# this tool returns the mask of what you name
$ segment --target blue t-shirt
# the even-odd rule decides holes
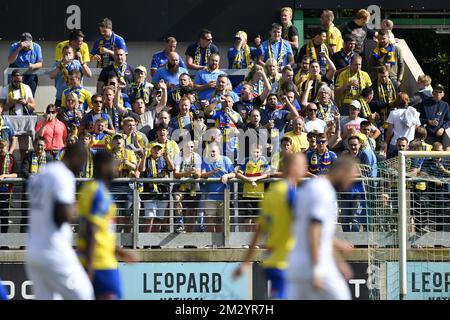
[[[219,160],[215,162],[210,162],[206,158],[202,163],[202,172],[208,172],[212,171],[217,168],[221,168],[221,171],[214,173],[210,178],[219,178],[228,173],[234,172],[234,168],[232,162],[228,157],[224,156],[220,156]],[[224,197],[223,193],[227,185],[220,183],[205,183],[203,189],[204,194],[205,192],[206,199],[213,200],[218,200],[223,201]],[[220,194],[210,194],[213,193],[218,193]]]
[[[288,64],[288,57],[289,55],[293,56],[293,52],[291,46],[287,41],[283,40],[280,40],[282,41],[276,43],[272,43],[271,46],[273,54],[273,58],[275,58],[275,60],[279,61],[279,56],[282,51],[283,51],[283,53],[281,65],[284,66]],[[266,61],[270,58],[269,53],[269,41],[267,40],[261,44],[260,49],[259,56],[263,56],[263,60]]]
[[[24,68],[28,68],[29,64],[32,64],[36,63],[41,62],[43,61],[42,52],[40,45],[34,42],[32,42],[32,49],[30,50],[21,50],[18,55],[16,59],[11,65],[11,67]],[[12,44],[10,48],[9,54],[11,54],[20,46],[20,42],[15,42],[17,43]]]
[[[151,68],[154,69],[158,69],[165,66],[167,64],[168,60],[167,56],[164,50],[163,50],[154,54],[152,58],[151,64]],[[186,68],[184,61],[180,55],[179,60],[180,67]]]
[[[16,134],[14,130],[14,128],[8,118],[8,117],[0,115],[3,119],[3,124],[0,130],[0,137],[5,140],[10,141],[11,137],[15,136]]]
[[[224,74],[224,72],[218,69],[212,72],[207,70],[208,69],[205,69],[198,72],[194,80],[194,83],[198,85],[204,85],[210,82],[211,81],[216,81],[219,75]],[[211,97],[214,91],[214,88],[208,88],[208,89],[201,91],[198,92],[199,98],[201,100],[207,100],[209,95]]]
[[[228,49],[227,58],[228,56],[228,67],[229,69],[233,69],[234,60],[238,54],[238,50],[234,47],[232,47]],[[243,48],[240,50],[241,56],[240,62],[241,64],[241,69],[245,69],[248,68],[247,61],[246,61],[244,49]],[[259,55],[259,51],[257,48],[251,47],[250,48],[250,56],[252,61],[255,62]]]
[[[177,85],[179,84],[179,76],[183,73],[188,73],[188,72],[185,68],[180,66],[177,73],[174,74],[170,73],[167,67],[162,67],[158,69],[157,70],[154,75],[151,82],[155,83],[159,82],[162,78],[166,83]]]
[[[62,71],[60,71],[55,78],[56,98],[60,100],[63,91],[68,88],[68,87],[64,79]],[[82,75],[82,67],[79,61],[75,59],[73,61],[66,66],[66,68],[69,72],[73,70],[78,70]],[[57,67],[60,63],[61,62],[56,62],[53,67]],[[81,78],[81,85],[79,86],[83,87],[83,81]]]
[[[127,54],[128,52],[127,47],[124,38],[118,35],[113,32],[110,39],[108,40],[104,39],[103,37],[96,40],[91,51],[91,55],[101,55],[99,49],[101,45],[105,48],[111,50],[119,49],[123,49]],[[107,54],[102,55],[103,62],[102,60],[102,66],[103,68],[107,66],[111,63],[113,62],[113,57]]]
[[[194,60],[195,58],[196,53],[198,45],[199,44],[195,43],[191,45],[186,49],[185,54],[189,56]],[[200,48],[200,61],[199,65],[204,66],[206,66],[208,62],[205,58],[207,48]],[[213,44],[210,44],[209,48],[210,52],[210,54],[215,53],[219,53],[219,50],[217,46]]]

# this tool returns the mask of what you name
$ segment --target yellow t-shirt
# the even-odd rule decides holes
[[[248,177],[255,177],[260,176],[265,173],[269,170],[269,165],[267,161],[264,157],[260,157],[256,162],[250,159],[247,159],[244,164],[239,166],[238,172]],[[250,182],[245,182],[243,188],[243,198],[255,198],[260,199],[264,198],[264,183],[258,181],[254,187]]]
[[[62,59],[62,51],[64,47],[69,45],[69,40],[67,40],[58,43],[55,50],[55,61],[61,61]],[[82,56],[83,62],[87,63],[88,62],[90,61],[90,57],[89,50],[87,43],[83,42],[83,43],[80,50]]]
[[[289,137],[291,138],[293,143],[292,145],[292,149],[293,153],[297,153],[302,152],[309,148],[309,143],[307,139],[307,134],[303,132],[299,135],[295,134],[294,131],[286,132],[284,136]]]
[[[340,31],[337,27],[332,24],[326,33],[327,38],[326,39],[326,43],[331,46],[336,46],[333,52],[337,52],[341,50],[343,46],[343,39]]]
[[[111,149],[111,153],[112,152],[114,157],[119,163],[117,167],[117,170],[119,174],[119,177],[125,178],[130,177],[132,177],[131,171],[125,168],[124,167],[122,163],[123,159],[125,158],[131,163],[135,165],[137,164],[137,159],[134,151],[127,149],[123,148],[122,151],[114,153]]]
[[[287,182],[283,180],[272,183],[261,204],[261,214],[258,221],[261,231],[267,235],[266,247],[269,249],[269,257],[262,262],[263,267],[268,268],[274,268],[283,269],[287,267],[287,259],[288,255],[294,246],[295,241],[291,231],[292,223],[292,203],[295,193],[295,188],[288,188]]]
[[[86,233],[87,222],[92,223],[96,228],[94,236],[94,250],[92,263],[95,270],[104,270],[115,269],[119,266],[115,255],[116,247],[115,241],[116,237],[114,231],[115,226],[114,219],[115,219],[116,207],[112,200],[107,188],[101,181],[89,181],[82,186],[78,197],[78,209],[80,218],[80,229],[77,241],[77,245],[79,252],[79,257],[82,264],[86,266],[86,259],[85,252],[87,244]]]
[[[372,85],[372,82],[367,72],[363,71],[356,72],[352,72],[350,68],[347,68],[339,74],[336,80],[336,86],[338,87],[345,86],[349,81],[354,80],[358,80],[358,85],[350,87],[346,89],[343,95],[339,95],[339,100],[342,104],[349,105],[353,100],[357,100],[360,96],[363,89]]]
[[[163,154],[165,151],[167,147],[169,157],[173,160],[175,156],[176,155],[180,153],[180,150],[176,142],[170,139],[165,142],[167,143],[163,143],[163,147],[161,151]],[[151,151],[151,149],[154,143],[157,143],[157,140],[154,140],[149,143],[147,148],[149,155]]]

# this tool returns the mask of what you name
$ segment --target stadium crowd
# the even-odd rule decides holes
[[[450,108],[444,100],[445,89],[441,84],[432,84],[430,76],[422,75],[417,79],[417,92],[410,96],[400,90],[405,68],[401,50],[393,33],[393,21],[384,20],[381,29],[376,32],[366,27],[371,14],[365,9],[358,10],[354,19],[338,28],[333,23],[333,11],[324,10],[320,17],[321,28],[316,29],[304,46],[299,47],[299,34],[292,22],[292,8],[281,8],[279,22],[271,24],[268,39],[255,38],[252,47],[245,31],[236,31],[233,46],[224,54],[213,42],[213,32],[205,29],[200,31],[198,39],[188,47],[183,56],[177,52],[177,38],[168,37],[164,49],[154,54],[149,68],[142,65],[134,67],[127,63],[127,47],[125,39],[113,31],[112,21],[106,17],[99,24],[99,36],[90,51],[81,30],[72,30],[69,39],[58,43],[55,50],[55,60],[49,77],[55,81],[56,95],[54,104],[48,105],[43,116],[36,125],[33,149],[28,150],[29,136],[16,136],[8,115],[35,115],[36,103],[34,97],[38,83],[38,76],[13,70],[9,85],[0,93],[0,179],[21,177],[27,179],[50,161],[63,159],[66,145],[81,141],[85,144],[88,157],[79,178],[91,178],[93,174],[93,156],[97,150],[107,150],[116,158],[118,178],[220,178],[222,182],[169,184],[160,182],[145,182],[138,185],[144,209],[142,215],[150,220],[145,232],[160,231],[162,226],[152,226],[153,220],[165,218],[169,192],[174,194],[176,213],[176,232],[197,231],[201,224],[183,217],[203,200],[205,230],[220,231],[224,189],[229,180],[235,178],[243,180],[241,216],[246,223],[251,223],[258,210],[258,201],[264,197],[264,178],[282,176],[282,158],[289,153],[306,153],[309,177],[327,174],[332,163],[343,154],[351,155],[369,169],[368,177],[377,177],[377,163],[396,156],[399,150],[443,150],[442,139],[450,123]],[[26,31],[11,47],[8,62],[9,68],[27,68],[31,71],[44,67],[41,48]],[[351,207],[342,212],[343,231],[362,231],[366,223],[363,183],[355,182],[345,197]],[[133,189],[128,182],[118,181],[112,187],[113,196],[126,219],[131,215]],[[2,183],[0,187],[1,232],[8,231],[8,208],[13,187],[12,183]],[[249,69],[243,81],[228,75],[219,68],[220,60],[227,58],[229,69]],[[89,65],[102,69],[97,81],[96,92],[89,92],[83,85],[83,79],[93,77]],[[376,40],[376,47],[369,52],[366,40]],[[20,159],[12,155],[18,144]],[[441,170],[450,170],[447,161]]]

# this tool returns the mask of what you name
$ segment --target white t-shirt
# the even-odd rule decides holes
[[[359,117],[355,118],[357,119],[352,120],[348,119],[350,120],[344,124],[342,128],[342,129],[344,133],[344,129],[346,129],[346,131],[351,132],[353,128],[354,129],[355,129],[358,134],[360,131],[360,126],[361,122],[365,121],[366,119]]]
[[[400,116],[408,109],[396,109],[391,111],[386,122],[393,125],[393,134],[392,138],[390,142],[391,145],[396,145],[397,139],[401,137],[405,137],[408,139],[408,143],[412,141],[414,138],[416,125],[421,125],[419,117],[415,118],[415,123],[411,127],[407,127],[405,123],[400,120]]]
[[[321,119],[317,118],[313,121],[306,119],[305,124],[305,131],[308,133],[312,131],[317,131],[320,133],[325,133],[327,126],[326,122]]]
[[[184,172],[189,171],[192,165],[191,163],[192,161],[191,156],[185,157],[182,156],[182,153],[180,153],[174,156],[174,166],[176,171],[179,172]],[[201,170],[202,160],[201,156],[198,154],[194,152],[194,168],[198,170]],[[197,183],[195,184],[196,190],[200,190],[200,185]]]
[[[26,94],[25,100],[29,100],[28,99],[33,97],[31,89],[28,85],[24,84],[23,83],[25,90],[25,96]],[[1,92],[0,99],[1,100],[7,100],[8,96],[8,90],[9,86],[4,86]],[[23,111],[22,104],[16,104],[15,107],[15,111],[16,115],[23,115]],[[21,94],[20,89],[17,89],[13,91],[14,100],[15,99],[19,99],[21,98]]]
[[[336,193],[329,180],[324,177],[319,177],[310,180],[298,190],[294,210],[294,218],[293,233],[296,244],[289,257],[288,278],[300,280],[311,279],[313,274],[310,252],[309,231],[308,231],[311,220],[315,220],[320,221],[322,227],[319,250],[319,260],[318,267],[326,272],[326,276],[331,277],[340,276],[333,254],[333,241],[336,228],[337,212],[336,197]]]
[[[75,204],[75,193],[76,187],[73,173],[67,168],[63,162],[56,161],[47,164],[38,174],[30,179],[28,186],[28,190],[30,199],[31,217],[28,244],[28,256],[33,259],[40,259],[42,254],[42,259],[66,259],[74,256],[74,252],[72,248],[72,231],[69,223],[63,223],[59,228],[54,221],[54,209],[55,203],[66,204]]]

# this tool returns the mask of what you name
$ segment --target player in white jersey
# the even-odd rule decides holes
[[[26,258],[26,271],[33,284],[36,299],[41,300],[59,299],[78,300],[87,300],[95,298],[91,283],[72,246],[72,230],[70,224],[75,215],[76,205],[75,193],[76,189],[74,173],[79,174],[86,159],[85,147],[80,143],[68,146],[65,150],[65,156],[62,161],[51,162],[30,180],[28,189],[29,193],[31,214],[28,248]]]
[[[290,254],[287,276],[288,280],[287,295],[288,299],[303,300],[347,300],[351,299],[350,291],[345,279],[349,279],[353,273],[347,263],[340,257],[340,253],[346,253],[351,251],[351,245],[339,240],[334,237],[336,229],[337,211],[337,200],[336,191],[346,191],[350,188],[353,177],[357,175],[357,166],[354,160],[347,157],[342,157],[333,163],[328,175],[312,179],[303,185],[299,190],[296,197],[293,233],[297,244]]]

